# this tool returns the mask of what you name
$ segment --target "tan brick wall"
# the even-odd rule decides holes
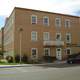
[[[72,44],[77,44],[78,41],[79,43],[80,38],[79,40],[78,33],[80,33],[79,24],[80,26],[79,21],[79,17],[77,17],[66,15],[52,13],[39,11],[27,9],[15,8],[15,20],[14,31],[13,35],[14,33],[14,50],[16,54],[19,54],[20,52],[20,42],[19,29],[21,28],[23,29],[22,34],[22,54],[25,54],[29,56],[30,58],[31,56],[31,48],[38,48],[38,56],[41,57],[45,54],[44,53],[43,51],[44,51],[43,47],[44,49],[43,42],[43,32],[50,32],[50,40],[54,41],[56,40],[55,37],[57,32],[61,32],[62,36],[62,41],[66,42],[65,41],[65,36],[67,32],[70,32],[72,35]],[[31,32],[33,31],[37,31],[38,35],[38,40],[36,42],[32,42],[31,39]],[[56,17],[60,17],[61,19],[61,28],[57,29],[55,25],[55,19]],[[66,27],[65,29],[64,23],[65,19],[70,19],[71,23],[71,27],[67,29]],[[48,27],[44,25],[43,24],[43,18],[44,16],[48,16],[49,18],[49,25]],[[31,15],[36,15],[38,20],[37,24],[31,24]],[[56,56],[56,47],[50,47],[51,49],[51,56]],[[64,57],[66,55],[64,49],[67,48],[66,43],[62,48],[61,46],[62,50],[62,56]],[[77,52],[80,51],[77,47],[77,49],[75,48],[70,47],[73,49]]]

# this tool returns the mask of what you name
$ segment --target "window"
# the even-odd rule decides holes
[[[61,33],[56,33],[56,40],[61,40]]]
[[[38,57],[37,56],[38,51],[37,48],[32,48],[31,51],[32,58]]]
[[[71,33],[66,33],[66,43],[71,43]]]
[[[70,21],[71,20],[67,19],[65,21],[65,26],[66,28],[70,28]]]
[[[49,24],[49,17],[45,16],[44,18],[43,16],[43,24],[48,26]]]
[[[55,21],[55,26],[57,27],[61,27],[61,19],[60,18],[56,18]]]
[[[36,15],[32,15],[31,18],[31,23],[33,24],[37,24],[37,16]]]
[[[50,39],[50,35],[49,32],[44,32],[43,34],[43,38],[45,41]]]
[[[31,40],[33,41],[37,41],[37,32],[36,31],[32,31],[31,34]]]
[[[50,56],[50,48],[44,48],[44,55],[46,56]]]
[[[69,48],[66,49],[66,54],[69,55],[71,54],[71,49]]]

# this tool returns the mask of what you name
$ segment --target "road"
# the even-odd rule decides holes
[[[29,67],[23,67],[9,68],[0,68],[0,80],[80,80],[80,66],[67,67],[61,68],[54,67],[50,67],[36,66],[33,66]]]

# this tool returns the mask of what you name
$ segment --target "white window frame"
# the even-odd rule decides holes
[[[71,27],[71,23],[70,19],[65,19],[65,28],[70,28]],[[68,26],[66,25],[67,23],[68,21]]]
[[[62,40],[61,39],[61,33],[56,33],[56,40],[58,41]],[[57,35],[60,35],[60,39],[59,40],[57,39]]]
[[[66,43],[71,43],[71,39],[72,41],[71,37],[72,39],[71,33],[66,33]],[[69,36],[69,40],[67,40],[67,36]]]
[[[55,26],[58,28],[62,27],[61,26],[61,19],[62,18],[59,17],[55,18]],[[57,20],[59,20],[59,24],[57,24]]]
[[[37,39],[37,32],[36,31],[32,31],[31,34],[31,40],[33,41],[37,41],[38,37]],[[33,33],[35,33],[35,38],[33,38]]]
[[[38,48],[31,48],[31,58],[38,58]],[[36,55],[34,57],[32,54],[32,50],[35,49],[36,51]]]
[[[69,55],[71,54],[71,48],[66,48],[66,54]],[[67,54],[67,50],[70,50],[70,54]]]
[[[50,48],[44,48],[44,56],[50,56]],[[45,50],[48,50],[49,51],[48,55],[45,55]]]
[[[44,16],[43,18],[43,24],[47,26],[49,26],[49,17],[48,16]],[[44,19],[47,18],[48,20],[48,24],[47,22],[46,24]]]
[[[45,41],[49,41],[50,39],[50,33],[48,32],[43,32],[43,40]],[[47,34],[47,39],[46,37]]]
[[[58,60],[62,60],[62,48],[56,48],[56,57]],[[58,53],[58,49],[60,49],[60,53]]]
[[[31,24],[37,24],[37,16],[35,15],[31,15]],[[33,22],[32,17],[36,17],[36,22]]]

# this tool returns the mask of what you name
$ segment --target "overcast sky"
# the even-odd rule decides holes
[[[65,14],[76,15],[76,16],[80,16],[80,0],[0,0],[0,26],[1,28],[4,24],[5,18],[9,16],[15,6],[18,7],[28,8],[33,9],[41,10],[53,12]]]

